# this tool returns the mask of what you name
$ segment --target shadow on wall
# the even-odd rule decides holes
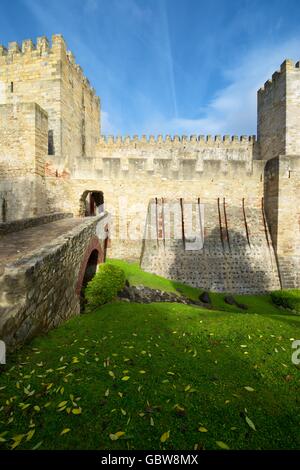
[[[83,313],[86,303],[84,293],[85,289],[87,285],[92,279],[95,275],[97,271],[97,269],[99,258],[99,251],[95,248],[91,253],[87,262],[82,282],[80,293],[80,312]]]
[[[259,216],[259,210],[248,211],[248,220],[247,231],[241,222],[242,218],[239,213],[240,208],[238,208],[238,218],[229,218],[227,226],[213,224],[215,208],[212,206],[207,209],[208,216],[204,231],[204,244],[202,249],[191,250],[191,238],[185,237],[183,229],[181,239],[170,238],[166,239],[160,238],[158,230],[156,240],[143,240],[143,244],[141,260],[141,267],[146,271],[154,273],[176,281],[182,282],[192,286],[218,292],[246,293],[244,294],[260,293],[280,288],[276,263],[273,249],[262,226],[261,213]],[[186,249],[188,240],[189,250]],[[230,227],[235,225],[236,229]]]
[[[278,219],[279,201],[279,157],[267,161],[264,170],[264,196],[266,216],[271,236],[275,250],[277,247]]]

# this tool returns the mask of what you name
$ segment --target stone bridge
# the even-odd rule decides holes
[[[104,261],[108,239],[109,215],[105,213],[97,217],[75,218],[70,214],[57,213],[45,216],[22,220],[4,224],[0,224],[0,338],[5,341],[8,348],[12,350],[40,332],[46,332],[72,316],[79,314],[82,300],[82,290],[97,268],[97,264]]]

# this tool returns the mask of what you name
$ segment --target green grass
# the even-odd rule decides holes
[[[276,291],[272,292],[271,297],[274,303],[279,306],[292,310],[296,313],[300,313],[300,289],[284,289],[286,290]]]
[[[248,312],[230,311],[231,307],[226,311],[210,310],[173,303],[133,304],[118,302],[106,305],[93,313],[73,318],[60,327],[36,339],[9,357],[0,375],[0,449],[11,448],[15,436],[24,435],[16,449],[149,449],[194,449],[196,444],[198,448],[219,449],[217,442],[222,441],[231,449],[296,449],[300,447],[299,427],[300,423],[299,391],[300,369],[291,362],[292,338],[297,338],[300,324],[300,317],[274,307],[267,296],[237,296],[238,300],[248,304]],[[138,284],[142,283],[133,265],[128,265],[125,274]],[[143,282],[159,282],[165,286],[171,281],[158,280],[143,272]],[[170,430],[170,437],[164,444],[160,440],[162,434]],[[119,432],[125,432],[118,440],[111,440],[110,435]],[[222,301],[222,296],[213,295],[214,306]],[[71,429],[67,434],[60,435],[64,429]],[[200,432],[199,427],[205,428],[208,432]],[[72,411],[81,408],[78,415]]]
[[[198,299],[199,294],[200,290],[179,282],[174,281],[164,278],[160,276],[145,272],[139,267],[138,263],[133,262],[129,263],[125,261],[114,259],[108,259],[107,263],[115,265],[123,269],[125,273],[126,277],[131,285],[143,285],[151,288],[179,294],[179,291],[186,296],[194,300]]]
[[[126,278],[131,285],[143,285],[155,289],[181,294],[193,300],[198,300],[200,295],[203,291],[203,289],[195,288],[182,283],[170,280],[154,274],[148,273],[142,270],[136,262],[128,263],[128,262],[116,259],[109,259],[107,263],[115,265],[123,269],[125,273]],[[252,313],[276,313],[280,312],[277,307],[272,301],[270,295],[235,295],[234,297],[237,301],[237,302],[246,304],[248,308],[247,312]],[[233,312],[241,312],[241,309],[234,305],[228,305],[224,300],[225,294],[211,292],[210,295],[213,307],[217,310],[221,310]]]

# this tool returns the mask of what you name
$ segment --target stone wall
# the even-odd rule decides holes
[[[299,203],[300,191],[300,156],[280,156],[269,161],[266,166],[265,175],[265,192],[266,210],[268,217],[269,226],[277,256],[278,263],[281,276],[282,287],[291,288],[300,286],[300,207]]]
[[[291,60],[287,60],[282,63],[280,70],[274,73],[271,80],[266,81],[264,85],[258,92],[258,115],[257,132],[259,144],[259,155],[261,159],[268,159],[276,157],[280,155],[295,155],[299,154],[300,142],[300,125],[299,116],[300,96],[299,92],[300,84],[300,62],[295,63]]]
[[[187,167],[191,163],[190,169],[186,171],[189,176],[185,179],[180,169],[164,176],[157,171],[151,173],[145,168],[141,168],[137,165],[126,172],[122,171],[114,175],[104,176],[101,170],[96,171],[91,167],[87,168],[86,173],[77,174],[71,174],[69,180],[60,176],[46,178],[47,188],[47,193],[52,195],[51,204],[56,211],[61,207],[64,211],[78,214],[80,209],[80,198],[86,190],[103,192],[105,208],[112,214],[112,223],[111,246],[108,256],[139,260],[140,257],[146,222],[148,205],[150,200],[156,197],[174,199],[198,199],[209,201],[226,198],[229,204],[239,204],[243,197],[248,207],[254,207],[260,204],[260,200],[263,196],[263,182],[264,162],[256,160],[250,162],[240,161],[204,160],[201,171],[196,172],[193,170],[194,162],[186,159],[185,163]]]
[[[0,223],[0,236],[14,232],[21,231],[27,228],[36,226],[46,224],[53,221],[60,220],[64,218],[68,218],[74,216],[70,213],[66,213],[56,212],[57,213],[48,214],[36,217],[28,218],[23,218],[19,220],[15,220],[11,222],[5,223]]]
[[[0,338],[5,341],[9,348],[13,349],[40,332],[45,332],[55,327],[72,316],[80,314],[80,288],[87,262],[91,252],[96,248],[99,252],[98,262],[102,262],[104,255],[104,240],[106,236],[106,227],[109,222],[108,215],[104,216],[86,219],[77,227],[54,240],[51,244],[42,247],[24,258],[5,266],[4,272],[0,278]]]
[[[26,217],[30,217],[46,212],[46,205],[45,182],[43,177],[45,173],[45,158],[47,150],[47,144],[48,122],[47,113],[35,103],[17,103],[17,104],[0,105],[0,222],[5,222]]]
[[[35,103],[26,103],[0,105],[0,178],[12,178],[20,176],[38,175],[43,176],[45,169],[45,158],[47,150],[48,117],[46,112]]]
[[[55,212],[70,212],[76,216],[81,214],[83,196],[92,191],[103,191],[105,208],[112,214],[112,223],[110,256],[139,260],[142,250],[149,202],[154,198],[201,201],[209,207],[215,207],[216,202],[225,200],[229,208],[240,207],[242,201],[247,210],[261,212],[261,202],[264,197],[265,212],[277,257],[277,264],[282,267],[283,285],[299,285],[298,263],[299,231],[299,179],[298,158],[286,155],[300,155],[300,121],[298,117],[300,102],[300,67],[287,60],[258,93],[258,141],[252,136],[192,136],[156,137],[104,137],[100,135],[100,102],[60,35],[53,35],[51,47],[45,37],[38,38],[36,46],[29,40],[23,41],[22,46],[10,42],[8,50],[0,45],[0,103],[5,105],[0,107],[0,223]],[[254,226],[261,227],[256,216]],[[233,216],[233,223],[239,224],[237,217]],[[238,256],[244,256],[241,249]]]
[[[83,74],[81,67],[75,63],[73,55],[66,49],[66,45],[61,35],[53,35],[51,47],[46,37],[37,38],[36,46],[31,40],[24,40],[21,47],[15,42],[9,43],[8,49],[0,45],[0,104],[7,104],[23,102],[34,102],[38,104],[48,113],[49,123],[49,130],[53,132],[54,153],[64,162],[70,164],[69,157],[80,157],[83,153],[83,140],[84,140],[85,152],[90,155],[94,155],[96,143],[100,132],[99,99]]]
[[[148,219],[141,259],[141,266],[147,271],[197,287],[219,292],[254,293],[259,293],[280,288],[277,266],[272,244],[265,219],[261,200],[257,202],[257,207],[246,205],[245,200],[241,200],[239,205],[229,203],[226,199],[207,202],[201,199],[201,205],[193,201],[183,203],[178,201],[164,201],[163,217],[161,200],[155,215]],[[148,237],[150,230],[154,236]],[[194,218],[187,215],[194,213]],[[170,203],[173,209],[169,212]]]

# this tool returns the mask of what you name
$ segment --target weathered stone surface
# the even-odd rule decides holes
[[[233,296],[229,294],[225,296],[224,299],[225,303],[229,304],[230,305],[235,305],[236,303],[236,302]]]
[[[16,232],[17,236],[15,240],[12,234],[0,237],[0,253],[6,252],[5,256],[1,256],[0,285],[0,338],[5,341],[9,349],[13,349],[40,332],[45,332],[57,326],[64,321],[74,315],[78,315],[80,311],[80,292],[84,274],[90,254],[94,250],[98,250],[98,262],[102,262],[104,258],[104,242],[106,235],[105,227],[109,222],[108,215],[82,219],[63,219]],[[13,249],[15,241],[22,247],[22,236],[25,241],[21,256],[16,256]],[[44,245],[40,245],[44,237]]]
[[[47,224],[53,221],[69,218],[73,217],[73,214],[69,213],[53,213],[51,214],[47,214],[36,217],[20,219],[5,223],[0,223],[0,235],[10,234],[14,232],[20,231],[30,227],[33,227],[38,225]]]
[[[285,287],[300,287],[300,232],[299,228],[300,168],[300,67],[287,60],[258,93],[258,141],[252,136],[217,136],[115,137],[105,137],[100,134],[100,109],[99,100],[60,35],[54,35],[51,46],[45,38],[35,46],[31,41],[24,41],[21,48],[16,43],[8,52],[0,46],[0,222],[10,222],[57,212],[66,212],[82,216],[86,195],[92,191],[103,191],[106,209],[114,215],[109,256],[142,261],[143,267],[149,271],[212,291],[253,293]],[[54,310],[53,291],[47,296],[42,292],[35,299],[29,280],[36,270],[46,283],[66,272],[70,262],[77,267],[78,259],[76,251],[71,254],[72,241],[70,239],[70,255],[65,257],[63,248],[57,249],[55,266],[42,257],[21,276],[18,271],[24,260],[9,275],[15,281],[16,290],[7,292],[6,298],[9,303],[18,301],[21,309],[24,302],[24,285],[28,286],[32,301],[41,305],[46,301]],[[184,216],[178,221],[169,213],[169,221],[163,207],[165,200],[191,202],[191,218]],[[149,204],[156,199],[158,218],[155,222],[148,217]],[[205,243],[195,251],[188,251],[187,246],[195,239]],[[199,228],[198,205],[200,200],[204,207],[203,225]],[[172,231],[181,230],[184,222],[185,235],[177,236]],[[164,236],[167,227],[171,229],[169,239]],[[150,239],[144,236],[148,229],[152,234]]]
[[[205,291],[201,293],[199,297],[199,300],[206,304],[211,304],[211,300],[208,292],[206,291]]]
[[[182,304],[199,306],[209,308],[206,302],[200,301],[195,301],[188,298],[184,296],[175,293],[167,292],[143,286],[125,286],[123,290],[118,294],[118,298],[124,300],[128,300],[132,302],[141,303],[164,302],[173,302]]]
[[[237,302],[234,297],[230,294],[227,294],[224,298],[225,303],[229,304],[230,305],[234,305],[243,310],[247,310],[248,307],[245,304]]]
[[[212,291],[250,294],[251,293],[260,293],[281,288],[280,287],[277,265],[270,235],[264,221],[264,216],[261,208],[243,208],[242,202],[237,206],[229,204],[221,204],[217,201],[204,203],[203,221],[199,221],[198,215],[193,229],[196,234],[203,234],[203,245],[201,249],[196,246],[194,250],[187,250],[181,228],[183,220],[180,216],[172,219],[165,217],[164,232],[178,234],[173,239],[160,237],[156,240],[144,240],[141,263],[144,270],[196,287]],[[147,223],[145,232],[150,231],[156,233],[156,219],[147,218]],[[180,206],[179,201],[170,201],[173,207]],[[184,223],[184,233],[188,234],[189,227]],[[161,213],[160,206],[157,214]],[[198,227],[202,225],[202,231]]]

